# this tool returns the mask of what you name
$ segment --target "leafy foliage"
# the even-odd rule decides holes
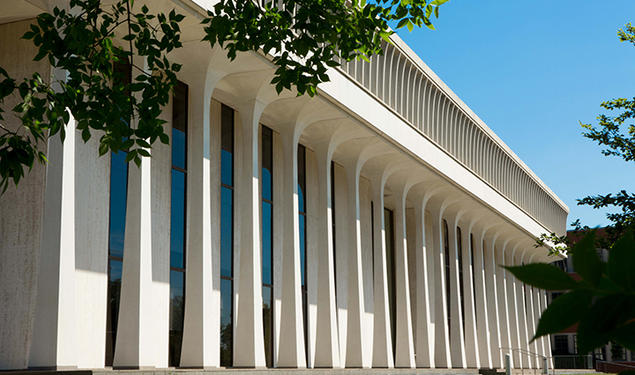
[[[349,61],[356,58],[367,60],[373,55],[382,54],[382,41],[388,41],[392,32],[389,27],[389,23],[396,23],[398,28],[407,27],[410,31],[415,26],[426,26],[433,29],[431,17],[438,17],[440,5],[449,0],[381,0],[370,2],[355,0],[351,2],[346,0],[283,0],[279,1],[263,0],[259,2],[238,0],[220,0],[203,20],[205,34],[204,40],[209,41],[212,47],[217,44],[227,49],[227,57],[234,61],[239,51],[261,51],[270,55],[274,64],[278,67],[271,82],[279,93],[284,89],[295,88],[299,95],[306,93],[312,96],[316,94],[318,84],[329,81],[327,68],[340,66],[342,61]]]
[[[17,184],[35,161],[46,162],[46,155],[42,150],[47,138],[58,133],[64,140],[65,126],[72,115],[85,142],[97,130],[100,135],[99,153],[127,151],[127,160],[139,164],[142,156],[149,156],[151,146],[157,139],[166,144],[169,140],[159,118],[162,107],[166,105],[180,66],[169,62],[167,53],[181,46],[179,22],[185,17],[175,12],[152,14],[145,5],[139,12],[132,11],[133,0],[119,0],[109,8],[101,7],[101,0],[70,0],[71,11],[55,8],[53,14],[43,13],[37,17],[37,22],[24,36],[40,48],[34,60],[47,59],[59,72],[68,72],[67,76],[49,83],[36,73],[19,84],[0,68],[0,102],[17,91],[21,100],[12,110],[22,122],[16,131],[0,124],[0,188],[3,193],[11,180]],[[381,0],[368,3],[363,0],[302,0],[260,1],[221,0],[203,21],[206,42],[226,48],[228,57],[233,61],[239,51],[261,51],[270,55],[277,68],[272,82],[278,91],[295,88],[299,95],[307,93],[312,96],[316,94],[318,84],[329,81],[327,69],[356,58],[368,59],[373,55],[383,53],[381,41],[388,41],[391,34],[389,24],[393,22],[410,30],[424,25],[433,29],[431,18],[439,16],[439,6],[449,0]],[[133,76],[126,80],[114,66],[118,63],[131,63]]]
[[[543,289],[548,285],[550,290],[567,290],[567,292],[553,301],[542,314],[533,340],[542,336],[560,332],[578,322],[577,335],[578,349],[580,353],[586,353],[607,343],[611,340],[631,350],[635,350],[635,272],[635,238],[632,231],[627,231],[609,250],[608,262],[604,262],[599,258],[595,245],[595,231],[590,231],[585,237],[571,248],[570,253],[576,270],[582,280],[574,281],[563,271],[552,265],[546,264],[532,264],[506,268],[524,283]]]
[[[171,89],[176,83],[176,74],[181,66],[168,62],[167,53],[181,46],[179,23],[184,17],[172,11],[168,14],[151,14],[145,5],[138,13],[131,11],[132,1],[120,0],[108,8],[101,8],[99,0],[70,0],[71,11],[55,8],[52,14],[42,13],[22,38],[31,40],[39,48],[34,60],[47,59],[55,70],[66,73],[47,84],[38,73],[18,84],[4,70],[0,70],[0,103],[16,91],[21,101],[12,109],[23,125],[14,131],[2,126],[0,134],[0,187],[5,191],[10,180],[17,184],[24,175],[24,169],[31,168],[35,160],[43,162],[47,160],[41,149],[47,138],[59,132],[63,141],[65,134],[65,126],[72,115],[84,141],[90,139],[92,131],[99,131],[99,154],[127,150],[127,159],[139,164],[142,156],[149,156],[151,144],[157,140],[167,143],[170,139],[163,131],[163,121],[159,117],[163,106],[167,105]],[[118,63],[131,65],[130,79],[125,78],[114,66]],[[122,39],[115,36],[117,30],[124,35]],[[116,44],[121,39],[127,46]]]

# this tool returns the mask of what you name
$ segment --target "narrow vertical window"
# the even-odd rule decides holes
[[[261,186],[262,243],[262,286],[263,312],[263,321],[265,352],[266,366],[271,368],[273,364],[273,131],[269,128],[262,125],[261,156],[262,165],[261,176]]]
[[[395,260],[394,249],[395,245],[394,220],[394,216],[393,211],[384,207],[385,248],[386,246],[386,263],[388,294],[390,320],[393,351],[393,357],[395,353],[396,339],[396,297],[395,266]]]
[[[234,110],[224,105],[221,110],[221,208],[220,231],[221,253],[221,332],[220,355],[221,366],[230,367],[233,362],[233,251],[234,243],[233,239],[234,225],[233,220],[234,216],[233,212],[234,164]]]
[[[308,309],[307,304],[308,300],[307,291],[307,246],[306,235],[307,231],[306,202],[306,150],[303,145],[299,145],[298,148],[298,196],[299,218],[300,253],[301,275],[301,288],[303,312],[305,347],[305,353],[308,361],[308,323],[307,319]]]
[[[446,298],[446,305],[447,317],[448,333],[451,337],[450,333],[451,329],[451,308],[450,303],[451,299],[450,282],[450,265],[449,242],[449,235],[448,226],[446,220],[443,220],[443,242],[445,266],[445,276]]]
[[[109,225],[108,263],[107,313],[105,365],[112,366],[113,362],[116,339],[120,296],[125,230],[127,197],[128,167],[126,160],[127,152],[120,151],[111,155],[110,182]],[[114,65],[115,75],[115,80],[128,85],[131,80],[130,64],[119,63]],[[121,119],[128,124],[130,119]]]
[[[456,231],[458,251],[458,268],[459,280],[460,302],[460,306],[462,317],[462,326],[465,327],[465,320],[464,297],[463,274],[463,249],[461,228],[457,226]]]
[[[170,313],[169,366],[178,366],[180,359],[183,329],[185,290],[186,208],[187,154],[188,108],[188,86],[182,82],[178,82],[174,89],[173,99],[172,130],[171,146],[172,150],[171,191],[171,216],[170,245]]]

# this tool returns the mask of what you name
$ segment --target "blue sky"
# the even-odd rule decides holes
[[[606,211],[577,206],[576,199],[593,193],[606,193],[625,189],[635,192],[635,165],[614,157],[603,156],[598,145],[582,136],[579,121],[592,123],[600,112],[600,103],[611,98],[635,96],[635,47],[618,41],[616,31],[629,21],[635,23],[635,0],[609,0],[598,2],[587,0],[536,0],[532,1],[502,0],[451,0],[440,8],[440,19],[434,21],[436,30],[416,29],[411,32],[403,28],[397,32],[461,99],[503,139],[512,149],[570,208],[568,224],[578,217],[588,226],[607,225]]]

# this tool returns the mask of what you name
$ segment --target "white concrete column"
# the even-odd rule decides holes
[[[510,276],[516,289],[517,307],[517,313],[519,347],[525,351],[522,361],[524,368],[533,368],[533,364],[531,360],[532,355],[529,353],[533,351],[529,347],[528,318],[530,310],[528,306],[528,299],[525,293],[525,287],[523,283],[510,274]],[[513,264],[518,265],[522,265],[526,251],[519,246],[515,251],[515,255],[513,260]]]
[[[510,309],[510,303],[512,303],[511,294],[507,284],[507,271],[502,267],[505,263],[506,253],[511,250],[508,248],[509,240],[503,240],[495,250],[495,262],[494,266],[497,277],[497,291],[499,314],[499,325],[500,329],[499,334],[500,343],[499,348],[502,348],[501,355],[510,354],[512,359],[511,367],[516,368],[517,356],[513,354],[512,339],[512,332],[509,321]]]
[[[306,363],[304,329],[303,312],[301,289],[301,273],[299,233],[299,207],[297,187],[298,181],[298,165],[297,160],[298,136],[291,130],[281,134],[283,154],[283,176],[284,182],[282,188],[284,196],[281,204],[283,211],[283,226],[282,281],[282,295],[280,337],[278,344],[278,356],[277,367],[306,368]]]
[[[502,368],[503,364],[502,353],[500,349],[501,345],[499,319],[499,306],[497,294],[497,289],[498,283],[496,278],[500,276],[497,272],[497,266],[495,249],[496,241],[498,234],[494,233],[489,240],[486,240],[486,246],[484,250],[485,272],[486,287],[487,291],[488,311],[487,319],[489,319],[490,347],[492,358],[492,366],[496,368]]]
[[[77,340],[75,306],[75,172],[75,122],[72,117],[66,127],[66,137],[63,144],[59,135],[49,139],[48,144],[46,180],[38,272],[35,312],[28,365],[31,368],[72,368],[78,366],[75,351]],[[55,72],[56,79],[63,79],[63,72]]]
[[[525,349],[522,344],[521,337],[521,327],[524,311],[519,310],[523,307],[523,303],[519,298],[523,297],[516,286],[516,280],[512,274],[505,269],[508,294],[510,299],[509,304],[509,321],[512,346],[515,350],[514,363],[517,368],[527,368],[527,360],[526,353],[520,351]],[[519,245],[511,246],[511,251],[507,250],[505,256],[505,265],[516,265],[515,259]]]
[[[157,209],[157,202],[167,199],[164,192],[170,187],[158,183],[157,176],[163,176],[170,173],[170,163],[159,164],[152,157],[143,157],[139,166],[133,163],[129,163],[123,262],[121,284],[120,301],[113,367],[146,368],[166,368],[168,364],[170,290],[170,259],[168,246],[156,246],[155,237],[163,235],[165,231],[162,226],[156,224],[164,220],[166,212]],[[134,120],[131,126],[138,126]]]
[[[374,236],[373,240],[374,252],[374,324],[373,347],[373,355],[372,366],[382,368],[390,368],[394,367],[394,358],[392,344],[392,337],[390,319],[390,313],[387,282],[385,229],[384,216],[384,198],[385,176],[375,178],[372,182],[373,190],[373,230]]]
[[[220,366],[220,277],[220,229],[218,224],[220,219],[220,167],[219,169],[221,147],[220,140],[221,104],[211,100],[212,91],[218,79],[202,80],[200,76],[190,79],[189,86],[190,92],[188,96],[189,107],[187,197],[187,246],[186,263],[184,325],[180,365],[186,367],[212,368]]]
[[[76,251],[75,258],[76,325],[77,342],[75,348],[78,368],[103,368],[105,361],[105,346],[104,333],[106,329],[108,266],[109,216],[109,199],[110,185],[109,181],[110,155],[98,156],[99,138],[97,133],[85,144],[81,138],[80,132],[76,132],[75,188],[75,246]]]
[[[475,283],[474,275],[476,268],[476,259],[473,255],[474,250],[472,246],[471,235],[474,223],[474,221],[470,221],[461,231],[461,242],[463,247],[462,256],[463,280],[465,323],[464,329],[465,341],[466,366],[470,368],[480,368],[480,354],[475,313],[475,296],[474,292],[475,288],[474,281]],[[471,263],[473,259],[475,264]]]
[[[321,256],[318,241],[320,234],[319,223],[325,219],[318,215],[318,205],[319,187],[316,154],[310,149],[306,149],[306,226],[307,230],[306,237],[306,242],[307,246],[306,253],[307,258],[306,263],[307,303],[307,368],[314,368],[315,364],[317,332],[317,319],[319,284],[319,261]]]
[[[526,293],[527,303],[527,340],[528,350],[533,353],[531,356],[531,361],[530,368],[540,368],[540,362],[536,355],[538,354],[538,345],[537,341],[530,343],[529,342],[533,336],[536,330],[536,326],[534,302],[534,297],[533,288],[529,286],[524,286],[524,292]]]
[[[240,168],[237,168],[235,193],[236,233],[240,233],[239,247],[234,251],[238,262],[237,268],[240,281],[235,285],[236,295],[236,307],[233,346],[233,367],[266,367],[265,358],[262,313],[262,278],[261,245],[260,234],[261,230],[260,217],[260,170],[259,159],[260,155],[259,132],[259,119],[266,105],[255,99],[239,106],[237,114],[238,120],[236,134],[237,138],[236,143],[239,147],[236,153]]]
[[[475,276],[476,319],[477,340],[479,348],[480,360],[481,367],[493,368],[493,364],[491,348],[490,321],[490,312],[491,298],[488,294],[487,287],[489,284],[487,280],[489,275],[486,271],[486,261],[485,250],[483,246],[485,230],[481,229],[474,232],[474,260],[475,264],[474,268]]]
[[[532,287],[533,300],[534,308],[534,322],[536,328],[543,310],[541,307],[542,304],[539,291],[536,287]],[[543,339],[539,338],[534,341],[535,345],[535,349],[537,354],[543,356],[545,355],[545,348]],[[538,368],[542,368],[543,366],[542,358],[539,358]],[[535,329],[532,335],[532,338],[535,333]]]
[[[336,301],[338,325],[338,333],[340,352],[340,367],[345,367],[347,352],[346,348],[348,328],[348,286],[349,282],[348,275],[348,268],[349,260],[348,258],[349,238],[348,234],[350,221],[345,219],[348,208],[348,194],[346,170],[337,164],[334,167],[334,179],[335,201],[337,205],[335,208],[335,232],[336,254],[335,259],[336,297]]]
[[[544,351],[544,355],[548,358],[548,364],[549,368],[554,369],[552,354],[551,341],[551,335],[547,335],[540,338],[543,342]],[[541,314],[546,309],[548,304],[547,299],[547,292],[544,290],[538,290],[541,296],[541,300],[542,304],[541,305],[542,309]]]
[[[449,303],[450,311],[450,337],[452,364],[452,368],[466,368],[466,360],[463,321],[461,305],[461,294],[459,268],[459,252],[460,252],[458,240],[458,225],[461,214],[460,213],[452,215],[448,220],[448,236],[450,256],[449,255],[450,267],[450,299]],[[465,249],[465,243],[462,243],[462,248]]]
[[[133,163],[129,164],[123,268],[122,272],[120,305],[113,367],[148,368],[166,368],[168,360],[168,338],[169,322],[165,318],[169,310],[169,258],[163,262],[153,262],[153,257],[160,254],[153,254],[152,243],[152,204],[152,159],[144,156],[139,167]]]
[[[434,249],[426,245],[430,242],[426,232],[426,215],[425,208],[431,195],[425,195],[416,201],[415,208],[416,242],[415,246],[416,250],[416,307],[417,321],[415,334],[416,362],[416,367],[424,367],[435,368],[435,331],[432,303],[432,299],[430,294],[434,284],[434,272],[432,266],[433,264],[430,259]]]
[[[316,148],[315,152],[317,161],[317,227],[318,235],[315,239],[317,246],[318,255],[317,326],[314,367],[325,367],[329,368],[340,367],[340,357],[335,291],[335,285],[333,241],[333,201],[331,185],[331,160],[332,152],[329,148],[329,144],[322,144]]]
[[[409,186],[399,186],[397,191],[395,191],[395,247],[394,251],[395,257],[395,277],[396,309],[395,313],[396,327],[395,367],[415,368],[414,344],[412,333],[412,323],[410,293],[409,276],[408,267],[406,223],[406,200]]]
[[[445,204],[432,204],[430,208],[431,213],[430,217],[433,234],[434,258],[433,268],[434,272],[434,283],[435,295],[434,301],[435,311],[434,315],[435,319],[435,366],[438,368],[452,368],[451,359],[449,329],[447,319],[447,313],[448,307],[446,297],[446,286],[445,263],[444,249],[445,243],[443,233],[443,216],[445,209]]]
[[[361,223],[359,197],[359,184],[361,164],[359,159],[347,161],[345,166],[347,179],[348,201],[348,211],[345,219],[349,222],[348,235],[348,248],[342,251],[348,251],[348,321],[346,347],[346,367],[370,368],[372,355],[364,350],[364,341],[368,339],[364,326],[364,301],[363,288],[361,234]]]

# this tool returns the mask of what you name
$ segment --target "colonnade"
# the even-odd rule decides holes
[[[511,353],[515,369],[541,367],[539,356],[550,356],[549,340],[543,338],[528,344],[546,302],[545,292],[526,287],[500,266],[546,260],[542,251],[533,247],[533,234],[478,198],[480,193],[500,194],[484,184],[477,189],[453,180],[413,155],[408,145],[398,144],[380,129],[401,124],[368,124],[335,104],[327,95],[315,98],[278,95],[269,82],[273,72],[269,62],[248,53],[229,63],[220,50],[201,49],[192,41],[173,57],[184,64],[179,77],[188,87],[185,301],[179,367],[220,367],[221,313],[221,231],[220,103],[234,109],[234,153],[232,334],[233,367],[266,367],[262,293],[261,126],[273,129],[273,356],[272,367],[429,368],[502,368],[504,354]],[[50,140],[49,171],[55,170],[57,178],[47,178],[41,251],[39,282],[28,367],[104,367],[107,272],[105,212],[86,210],[73,176],[81,176],[96,156],[96,143],[82,144],[69,136],[64,144]],[[168,367],[170,300],[169,198],[170,148],[158,147],[138,165],[129,164],[123,266],[114,359],[114,367]],[[298,181],[298,145],[306,148],[306,260],[302,265]],[[107,208],[108,193],[99,190],[110,174],[106,167],[92,180],[83,179],[82,189],[97,189],[97,208]],[[87,283],[74,257],[81,253],[98,263],[96,276]],[[93,239],[78,247],[73,240],[80,233]],[[303,301],[302,278],[306,275],[307,303]],[[166,131],[170,131],[170,109],[165,109]],[[91,306],[94,317],[85,315],[86,306]],[[460,172],[468,174],[458,162],[452,161]],[[83,329],[73,324],[81,320]]]

